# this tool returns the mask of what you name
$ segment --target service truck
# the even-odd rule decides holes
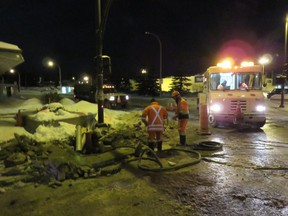
[[[123,93],[117,91],[114,85],[110,84],[104,84],[103,87],[103,91],[104,107],[109,109],[114,108],[127,108],[129,99],[129,97],[127,94]],[[74,99],[77,100],[85,100],[93,103],[97,103],[98,99],[97,101],[98,90],[96,86],[97,85],[85,84],[75,84],[74,87]]]
[[[211,127],[215,127],[226,124],[242,125],[246,125],[259,128],[265,125],[266,121],[266,111],[265,98],[262,89],[262,82],[263,70],[261,65],[255,65],[251,62],[242,63],[240,66],[228,66],[225,64],[219,64],[216,66],[210,66],[204,74],[204,87],[202,97],[202,100],[200,96],[200,104],[203,103],[207,106],[208,121]]]

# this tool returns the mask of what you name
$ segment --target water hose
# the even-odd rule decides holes
[[[184,149],[174,148],[172,149],[162,150],[162,152],[175,151],[181,151],[191,153],[195,155],[196,155],[196,160],[195,160],[191,162],[173,166],[169,167],[163,167],[163,165],[161,162],[161,161],[157,155],[150,149],[145,149],[142,153],[139,158],[138,164],[138,168],[139,168],[146,171],[158,172],[175,170],[199,163],[201,160],[201,154],[196,151]],[[146,160],[150,160],[156,162],[158,165],[159,163],[159,168],[148,168],[141,165],[141,163],[142,159]],[[151,151],[154,153],[152,154],[154,158],[148,157],[149,158],[144,158],[143,156],[146,151]]]
[[[224,144],[214,141],[203,141],[196,144],[191,145],[194,150],[212,151],[213,151],[217,150],[222,149],[223,145]]]

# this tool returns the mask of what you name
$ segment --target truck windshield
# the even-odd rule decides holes
[[[216,73],[210,74],[209,81],[210,79],[210,90],[249,90],[261,90],[262,83],[261,82],[261,72],[226,72],[224,73]]]

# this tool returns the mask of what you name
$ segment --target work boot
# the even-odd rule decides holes
[[[157,142],[157,151],[156,155],[160,158],[164,158],[166,154],[166,152],[164,151],[162,151],[162,141],[158,141],[160,142]]]
[[[162,141],[158,141],[157,144],[157,149],[158,151],[162,151]]]
[[[153,151],[154,153],[155,143],[153,142],[148,142],[148,146],[153,152],[150,151],[150,149],[147,153],[147,156],[150,157],[154,157],[153,154],[154,156]]]
[[[136,157],[139,157],[141,154],[143,150],[143,148],[142,144],[139,144],[136,148],[134,154]]]
[[[153,142],[148,142],[148,147],[152,150],[154,151],[155,145],[155,143]]]
[[[186,145],[186,135],[180,135],[180,145]]]

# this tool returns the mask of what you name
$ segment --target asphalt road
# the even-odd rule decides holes
[[[32,212],[36,215],[47,215],[51,212],[55,215],[79,215],[81,211],[83,215],[168,215],[230,215],[265,215],[288,215],[288,162],[287,158],[288,152],[288,142],[287,138],[288,116],[287,103],[284,108],[279,108],[279,101],[267,101],[267,123],[263,128],[256,130],[251,129],[241,130],[234,128],[209,128],[211,135],[199,135],[199,116],[196,105],[196,97],[187,98],[190,105],[190,119],[187,130],[187,146],[178,148],[191,150],[195,144],[203,142],[212,141],[222,144],[222,148],[214,151],[198,150],[202,158],[200,163],[176,171],[155,173],[147,172],[142,172],[132,166],[123,167],[120,173],[110,177],[64,183],[62,187],[51,192],[47,187],[23,186],[21,190],[8,191],[1,197],[8,213],[15,205],[15,210],[21,205],[28,210],[26,216]],[[131,97],[130,109],[142,109],[149,104],[150,97]],[[177,131],[172,134],[166,134],[164,142],[164,149],[171,148],[171,144],[176,144],[178,140]],[[171,98],[159,98],[159,103],[165,106],[170,102]]]

